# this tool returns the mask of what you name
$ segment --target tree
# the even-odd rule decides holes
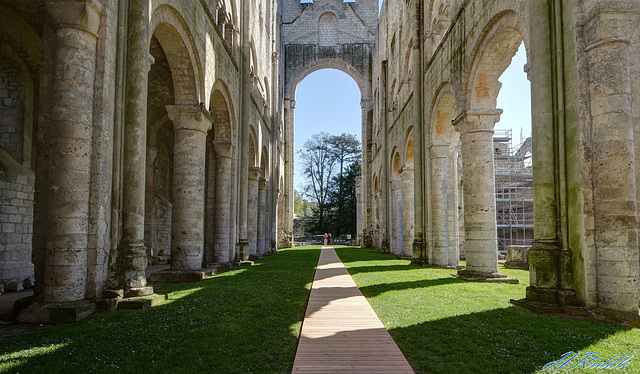
[[[342,179],[342,193],[335,189],[330,198],[332,205],[335,206],[333,219],[332,231],[338,235],[352,233],[356,233],[357,227],[357,194],[356,185],[357,177],[361,175],[361,164],[360,160],[356,160],[348,165],[342,175],[333,178],[337,186],[338,179]]]
[[[299,151],[303,166],[303,174],[307,177],[308,183],[305,187],[304,194],[317,204],[318,228],[321,232],[326,229],[326,224],[325,220],[328,206],[328,198],[330,191],[330,185],[334,171],[334,165],[336,160],[328,142],[330,135],[324,132],[314,135],[303,144],[303,148]]]
[[[355,135],[344,133],[340,135],[331,135],[322,132],[313,136],[303,144],[303,149],[299,152],[302,158],[304,174],[309,182],[302,193],[310,199],[315,215],[318,219],[318,223],[315,228],[316,232],[324,232],[331,231],[337,235],[355,232],[356,220],[355,209],[355,179],[360,173],[360,164],[359,160],[361,153],[360,144]]]
[[[337,212],[343,213],[345,196],[346,192],[345,190],[345,175],[344,168],[359,160],[361,156],[361,149],[360,144],[355,135],[346,133],[342,133],[344,134],[331,136],[327,140],[336,163],[339,165],[339,171],[336,179],[338,190],[336,196]]]
[[[305,216],[304,205],[304,201],[297,189],[294,189],[294,214],[298,216],[299,217],[303,217]]]

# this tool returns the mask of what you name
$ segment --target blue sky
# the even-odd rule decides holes
[[[305,182],[298,153],[303,143],[312,135],[322,131],[332,134],[350,133],[355,134],[361,141],[361,109],[360,102],[361,98],[359,88],[353,79],[343,72],[332,69],[322,69],[309,75],[300,83],[296,95],[295,124],[295,187],[300,191],[302,186]],[[503,83],[496,106],[504,111],[501,117],[500,122],[496,124],[496,129],[513,129],[513,145],[520,144],[521,134],[523,140],[531,135],[531,108],[530,85],[523,70],[526,60],[525,50],[522,44],[511,64],[505,71],[499,80]]]

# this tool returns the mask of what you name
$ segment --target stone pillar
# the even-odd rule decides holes
[[[147,130],[147,94],[149,63],[149,35],[148,24],[149,2],[145,0],[131,0],[129,3],[127,37],[125,112],[123,144],[122,178],[122,237],[118,250],[118,272],[119,286],[128,289],[145,287],[147,283],[145,273],[147,262],[147,253],[144,245],[145,177]]]
[[[152,144],[147,146],[146,166],[145,189],[145,230],[144,232],[145,244],[147,251],[147,257],[153,264],[153,258],[158,254],[154,252],[153,244],[154,224],[155,182],[155,162],[157,155],[157,149]]]
[[[480,278],[507,278],[502,274],[498,273],[497,230],[495,207],[495,192],[494,157],[493,140],[494,126],[503,110],[496,109],[467,111],[456,122],[456,129],[461,135],[463,163],[464,215],[465,225],[465,245],[467,266],[465,270],[459,270],[458,275],[463,278],[473,279]]]
[[[412,262],[422,264],[426,263],[426,247],[424,241],[424,215],[426,204],[424,200],[424,159],[426,156],[423,147],[423,81],[424,77],[423,72],[423,43],[418,43],[414,42],[413,45],[412,78],[413,98],[412,110],[414,118],[414,229],[413,258]],[[414,7],[411,18],[414,32],[414,40],[422,40],[422,14],[421,1],[415,1]]]
[[[266,223],[267,223],[267,179],[261,176],[258,183],[258,198],[257,237],[257,256],[260,258],[264,256],[267,252],[267,246],[268,236]]]
[[[89,196],[92,144],[93,105],[97,43],[101,5],[96,1],[47,1],[44,6],[55,27],[55,69],[51,118],[50,151],[50,177],[48,193],[48,216],[49,236],[46,242],[44,273],[43,302],[48,303],[59,303],[83,300],[86,292]],[[144,179],[144,161],[141,172]],[[140,200],[142,213],[144,200]]]
[[[399,176],[395,176],[391,181],[391,190],[392,228],[393,231],[390,250],[391,253],[399,256],[403,256],[404,242],[403,237],[404,233],[403,216],[402,185],[402,181]]]
[[[404,234],[403,247],[404,245],[403,254],[404,258],[413,259],[414,226],[414,173],[412,167],[405,166],[401,170],[400,174],[402,179],[402,191],[403,195],[402,199],[403,203],[403,230]]]
[[[243,260],[252,259],[257,257],[258,225],[258,202],[259,180],[261,173],[260,168],[256,167],[249,167],[248,190],[247,213],[248,253],[244,253]]]
[[[592,122],[592,157],[590,161],[593,166],[593,208],[595,230],[597,301],[598,307],[625,313],[638,319],[639,291],[639,259],[637,223],[634,151],[630,64],[638,64],[630,56],[630,31],[625,24],[637,24],[637,18],[621,13],[614,15],[607,9],[598,11],[585,25],[586,52],[589,72],[589,93]],[[606,6],[623,5],[620,1],[607,1]],[[634,3],[636,13],[638,3]]]
[[[214,262],[221,264],[227,264],[233,262],[234,258],[234,250],[231,244],[230,237],[231,229],[231,206],[230,202],[232,175],[232,144],[229,142],[218,142],[214,141],[213,145],[216,155],[216,175],[215,208],[216,216],[214,222]]]
[[[172,222],[171,269],[175,271],[196,271],[202,269],[204,240],[204,197],[206,142],[207,131],[211,128],[212,121],[204,116],[201,107],[189,105],[170,105],[166,107],[170,119],[174,125],[174,164]]]
[[[444,267],[448,266],[449,262],[448,207],[448,201],[447,180],[449,175],[447,167],[447,161],[449,150],[449,143],[435,143],[430,146],[431,166],[431,206],[432,210],[431,215],[433,243],[433,255],[430,260],[433,265]],[[496,258],[496,267],[497,265],[497,256]]]
[[[452,267],[457,267],[460,263],[460,254],[459,247],[460,243],[459,196],[459,184],[458,161],[460,142],[457,140],[451,142],[449,149],[449,154],[447,162],[447,205],[448,227],[449,240],[448,257],[449,262],[448,265]]]
[[[363,239],[363,186],[362,176],[358,176],[356,179],[356,228],[357,226],[356,233],[356,245],[363,246],[362,238]]]

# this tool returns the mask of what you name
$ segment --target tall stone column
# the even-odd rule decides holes
[[[446,177],[447,181],[447,205],[448,227],[449,240],[448,253],[449,266],[456,267],[460,264],[460,254],[459,247],[460,243],[459,196],[459,184],[458,161],[460,142],[456,140],[450,143]]]
[[[268,239],[267,226],[267,181],[265,177],[260,177],[258,184],[258,206],[257,229],[257,256],[260,258],[264,256],[267,252],[267,243]]]
[[[607,8],[598,10],[584,27],[585,48],[588,64],[590,111],[592,119],[592,143],[591,162],[593,169],[593,209],[595,231],[594,235],[596,261],[597,307],[625,313],[632,318],[638,318],[639,292],[639,258],[635,176],[637,166],[634,162],[633,115],[632,104],[631,87],[630,65],[639,63],[630,51],[632,30],[627,29],[627,24],[638,24],[638,2],[632,2],[636,15],[621,12],[614,15]],[[620,1],[602,2],[601,7],[632,6]]]
[[[89,195],[92,143],[93,103],[98,30],[100,25],[101,5],[96,1],[47,1],[44,6],[55,28],[55,69],[51,117],[50,150],[50,178],[48,192],[48,214],[49,236],[47,240],[44,267],[44,283],[42,299],[45,303],[60,303],[84,300],[86,292]]]
[[[390,253],[400,256],[403,256],[404,242],[403,237],[404,233],[403,216],[402,207],[403,209],[402,194],[402,181],[400,177],[396,176],[391,181],[391,200],[392,232],[393,232],[391,240]]]
[[[494,126],[503,110],[496,109],[486,110],[469,110],[456,121],[456,129],[461,135],[463,163],[464,215],[465,223],[465,245],[467,265],[465,270],[459,270],[458,275],[462,278],[471,279],[502,278],[507,280],[506,275],[498,273],[497,230],[495,200],[494,150],[493,145]]]
[[[146,146],[147,136],[147,92],[149,64],[149,35],[148,24],[149,2],[145,0],[131,0],[129,3],[127,37],[125,112],[123,144],[122,179],[122,237],[118,250],[118,270],[119,286],[128,289],[136,289],[146,287],[147,282],[145,274],[147,263],[147,253],[144,243],[144,223]]]
[[[433,255],[431,261],[433,265],[444,267],[449,266],[449,260],[448,209],[447,179],[448,179],[447,161],[449,150],[449,143],[435,143],[430,146],[431,166],[431,204],[432,212],[431,216],[433,241]],[[497,256],[496,258],[496,267],[497,265]]]
[[[216,216],[214,222],[214,262],[221,264],[227,264],[233,262],[234,258],[234,250],[230,244],[231,222],[231,206],[230,202],[232,175],[232,152],[233,148],[231,142],[221,141],[214,141],[213,145],[216,155],[216,169],[217,173],[216,178],[215,205]]]
[[[204,197],[206,142],[207,131],[211,128],[212,121],[204,115],[202,110],[199,106],[185,105],[166,106],[170,121],[174,123],[174,165],[172,219],[171,270],[176,271],[197,271],[202,269],[204,240]]]
[[[145,233],[144,231],[145,244],[147,251],[147,257],[152,260],[154,256],[158,254],[154,252],[153,244],[154,224],[154,211],[155,189],[155,162],[157,155],[157,148],[152,145],[148,145],[147,149],[146,164],[145,189]]]
[[[259,182],[261,171],[259,167],[249,167],[248,190],[247,213],[248,252],[243,255],[243,260],[252,259],[257,258],[258,232],[258,200]]]
[[[356,241],[357,245],[362,246],[364,245],[362,241],[363,237],[363,227],[367,227],[363,225],[363,185],[362,176],[358,176],[356,179],[356,228]]]
[[[403,223],[404,238],[403,245],[404,247],[403,252],[403,256],[408,259],[413,259],[414,225],[414,173],[412,167],[405,166],[401,170],[400,174],[402,179]]]

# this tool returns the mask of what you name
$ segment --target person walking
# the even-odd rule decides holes
[[[328,237],[326,232],[324,235],[324,245],[326,246],[328,242]]]
[[[332,234],[330,233],[328,233],[328,245],[332,245]]]

